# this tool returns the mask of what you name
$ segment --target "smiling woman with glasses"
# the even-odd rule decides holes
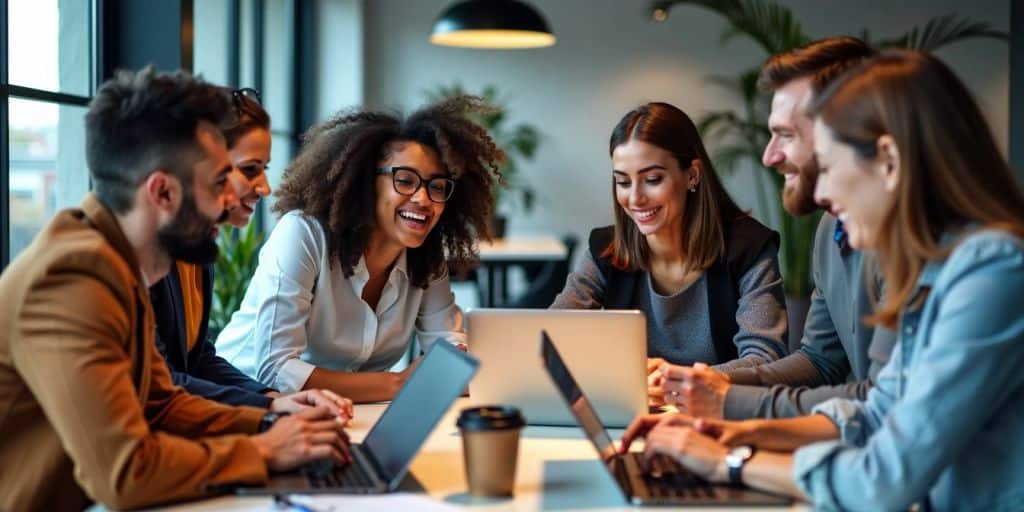
[[[303,151],[285,172],[274,209],[282,215],[261,252],[259,264],[241,307],[218,338],[218,351],[249,375],[283,392],[325,387],[361,402],[391,399],[411,371],[388,372],[417,338],[424,349],[437,340],[458,344],[465,343],[461,310],[455,305],[448,278],[448,267],[461,268],[475,260],[476,237],[488,235],[487,220],[493,205],[490,187],[498,177],[497,165],[505,156],[483,128],[467,120],[464,114],[488,108],[477,98],[462,95],[422,109],[404,119],[389,113],[359,111],[342,113],[305,133]]]

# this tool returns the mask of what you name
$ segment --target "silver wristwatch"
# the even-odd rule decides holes
[[[730,484],[737,487],[742,485],[742,480],[741,473],[744,466],[752,457],[756,450],[751,446],[745,445],[732,448],[725,458],[729,473]]]

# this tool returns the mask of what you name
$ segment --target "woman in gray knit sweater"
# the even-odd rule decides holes
[[[719,181],[692,120],[678,108],[664,103],[648,103],[627,113],[615,128],[610,138],[615,225],[592,231],[588,252],[551,307],[563,309],[641,309],[647,317],[649,374],[666,361],[686,365],[703,363],[725,370],[777,360],[786,354],[787,319],[781,277],[777,263],[778,235],[740,210]]]

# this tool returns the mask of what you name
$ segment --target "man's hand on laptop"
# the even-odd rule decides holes
[[[269,408],[271,412],[293,414],[312,407],[324,406],[331,410],[342,425],[347,425],[354,416],[353,409],[353,404],[351,400],[340,396],[329,390],[325,389],[315,390],[306,390],[283,396],[274,399]]]
[[[673,405],[693,416],[719,419],[723,418],[725,397],[731,383],[729,376],[704,364],[698,362],[691,367],[665,364],[660,368],[661,382],[661,391],[665,401],[669,404]]]
[[[330,459],[339,464],[346,464],[352,461],[349,449],[349,442],[341,424],[330,407],[323,405],[307,408],[297,413],[279,418],[267,432],[251,436],[251,440],[256,446],[271,471],[286,471],[315,460]]]

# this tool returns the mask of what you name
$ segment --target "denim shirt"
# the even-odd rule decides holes
[[[914,295],[929,292],[920,308],[903,310],[899,327],[900,340],[865,401],[834,399],[817,406],[813,412],[827,415],[838,427],[842,440],[811,444],[795,452],[793,479],[819,509],[866,510],[901,510],[920,500],[937,510],[1024,510],[1024,327],[1024,241],[1005,232],[989,230],[966,235],[945,261],[930,261],[920,274]]]

